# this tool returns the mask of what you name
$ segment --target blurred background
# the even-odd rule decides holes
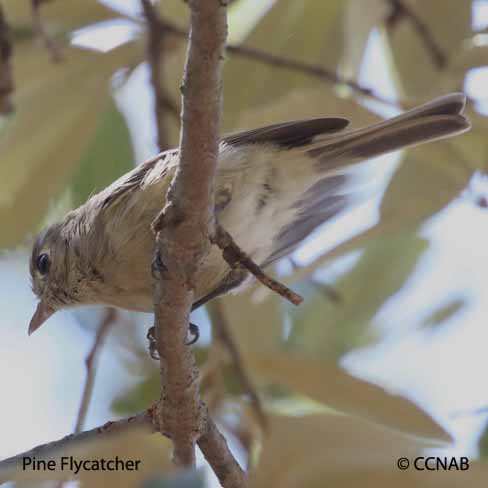
[[[292,255],[278,262],[275,275],[306,298],[298,309],[260,287],[215,301],[191,317],[203,333],[195,349],[201,372],[203,395],[242,463],[255,467],[254,486],[364,486],[365,479],[380,486],[461,486],[484,486],[488,471],[488,392],[483,373],[487,368],[488,278],[484,270],[488,246],[488,184],[486,179],[488,148],[488,0],[236,0],[229,2],[229,49],[224,65],[223,133],[291,119],[332,115],[348,117],[357,128],[452,91],[465,91],[472,130],[463,136],[370,160],[363,165],[370,197],[323,226]],[[180,0],[157,1],[149,12],[166,25],[156,36],[138,0],[0,1],[0,281],[0,351],[2,398],[0,405],[0,458],[8,457],[42,443],[143,410],[159,396],[159,364],[148,357],[145,336],[152,315],[89,308],[58,313],[31,338],[26,329],[36,304],[30,285],[28,269],[31,242],[36,232],[148,157],[178,144],[181,75],[186,50],[187,6]],[[397,470],[397,457],[433,453],[444,456],[468,455],[472,464],[468,472],[427,473]],[[153,440],[143,449],[168,455],[168,443]],[[96,342],[95,360],[87,370],[86,359]],[[146,477],[161,469],[148,462]],[[238,344],[238,361],[231,345]],[[206,470],[207,483],[216,484]],[[113,482],[108,476],[99,486]]]

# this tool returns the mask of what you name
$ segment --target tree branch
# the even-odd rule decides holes
[[[141,0],[148,27],[147,57],[151,72],[151,83],[153,88],[157,134],[157,139],[159,150],[163,151],[170,148],[165,121],[165,116],[167,112],[174,114],[174,107],[164,89],[163,82],[163,75],[165,47],[165,30],[158,13],[150,0]],[[178,111],[176,115],[179,120]]]
[[[225,439],[207,412],[206,419],[207,417],[206,429],[203,435],[198,439],[198,445],[203,454],[215,473],[221,484],[224,488],[244,488],[246,485],[246,476],[229,449]]]
[[[135,415],[115,421],[110,421],[98,427],[81,433],[68,435],[56,441],[52,441],[38,446],[30,450],[0,461],[0,471],[12,468],[17,465],[21,465],[23,457],[47,457],[54,452],[60,450],[93,440],[102,435],[110,435],[117,434],[135,426],[146,426],[150,432],[154,432],[155,428],[153,424],[153,412],[151,408],[146,411],[142,412]]]
[[[207,306],[212,322],[216,338],[223,344],[231,358],[234,368],[243,389],[250,399],[252,409],[260,426],[264,431],[267,427],[268,421],[260,400],[255,388],[245,368],[241,354],[232,333],[223,311],[219,300],[213,300]]]
[[[302,297],[281,283],[275,280],[266,274],[235,242],[230,234],[219,225],[217,225],[216,232],[211,241],[222,250],[224,258],[231,268],[235,268],[241,266],[248,270],[252,274],[264,285],[290,302],[295,305],[299,305],[303,301]]]
[[[4,14],[2,6],[0,4],[0,114],[6,115],[12,113],[13,109],[13,105],[10,96],[13,92],[14,88],[11,58],[12,57],[13,45],[11,35],[11,31]]]
[[[35,31],[37,35],[43,42],[50,55],[53,62],[60,62],[64,59],[60,48],[56,42],[50,37],[46,29],[40,13],[41,4],[47,0],[31,0],[31,5],[33,25]]]
[[[386,22],[390,28],[395,25],[398,20],[402,18],[408,18],[422,41],[426,49],[430,55],[435,65],[440,69],[446,68],[448,63],[448,58],[444,51],[437,42],[431,31],[427,25],[416,13],[409,5],[402,0],[389,0],[392,10]]]
[[[218,431],[199,396],[198,372],[191,349],[185,344],[189,323],[189,316],[194,297],[196,275],[210,248],[210,237],[214,232],[214,181],[217,165],[221,108],[221,67],[227,31],[226,12],[223,3],[216,0],[188,0],[191,16],[191,30],[183,83],[181,88],[183,105],[181,118],[182,124],[179,149],[180,161],[166,198],[166,206],[153,223],[157,250],[154,269],[160,275],[155,284],[155,317],[156,337],[161,369],[161,403],[158,413],[161,428],[173,441],[175,462],[181,466],[195,466],[195,444],[197,440],[210,464],[225,487],[243,486],[245,476],[230,452],[225,441]]]
[[[372,89],[363,86],[352,79],[342,77],[333,71],[313,64],[287,58],[269,53],[255,48],[238,45],[227,45],[226,52],[242,56],[269,65],[288,70],[295,71],[317,78],[328,83],[347,86],[355,92],[361,95],[368,97],[385,104],[397,107],[399,104],[393,100],[385,98],[378,94]],[[179,27],[164,19],[160,19],[161,27],[159,27],[169,33],[182,38],[187,38],[188,34],[186,30]]]
[[[108,308],[102,321],[97,331],[94,343],[85,360],[86,370],[86,377],[80,404],[77,417],[74,433],[77,434],[81,432],[86,419],[87,414],[92,394],[95,379],[96,369],[95,367],[99,352],[103,345],[105,339],[116,320],[117,316],[116,310],[112,308]]]

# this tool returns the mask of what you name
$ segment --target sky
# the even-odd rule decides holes
[[[488,246],[488,230],[485,211],[460,198],[425,224],[422,235],[432,243],[408,282],[379,311],[375,320],[383,338],[378,344],[348,354],[341,363],[348,371],[413,399],[455,436],[459,451],[475,452],[476,439],[488,418],[488,414],[464,415],[460,413],[488,405],[488,390],[484,383],[484,373],[488,368],[486,349],[488,342],[488,280],[483,266]],[[92,342],[92,334],[87,331],[98,321],[94,311],[74,315],[68,312],[57,313],[45,327],[28,339],[25,332],[36,303],[29,286],[27,255],[20,250],[0,256],[0,306],[3,312],[2,337],[0,344],[0,361],[3,373],[2,388],[9,393],[3,396],[0,408],[0,459],[69,433],[73,429],[84,377],[84,360]],[[137,160],[142,160],[155,153],[155,131],[152,122],[152,100],[146,87],[148,72],[144,66],[136,71],[131,85],[120,94],[119,101],[123,112],[130,115],[130,127],[134,140]],[[92,406],[86,427],[92,427],[111,419],[110,401],[127,381],[127,372],[108,347],[101,354]],[[304,264],[314,256],[375,222],[377,210],[373,201],[343,219],[334,221],[297,251],[295,258]],[[394,98],[396,94],[386,66],[378,33],[374,32],[370,39],[361,81],[385,96]],[[470,305],[454,315],[442,328],[410,327],[422,317],[429,317],[434,297],[447,302],[454,297],[461,297]],[[488,83],[488,67],[472,73],[466,82],[466,91],[473,96],[482,96]],[[120,24],[97,34],[107,46],[128,33]],[[475,2],[474,19],[477,28],[488,26],[488,2]],[[383,173],[384,186],[395,167],[394,157],[389,156],[390,170]],[[150,325],[150,317],[146,315],[139,319],[142,324]]]

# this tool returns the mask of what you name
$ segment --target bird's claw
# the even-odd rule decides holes
[[[154,279],[157,280],[161,279],[161,277],[163,273],[168,271],[168,270],[161,257],[161,252],[160,254],[159,248],[155,253],[152,260],[151,265],[151,274]]]
[[[155,326],[153,326],[148,329],[146,336],[149,342],[149,353],[151,357],[156,360],[160,360],[160,356],[157,347],[157,343],[155,335]],[[191,338],[183,343],[188,346],[195,344],[198,341],[200,336],[200,332],[199,328],[196,324],[190,323],[188,331]]]
[[[197,325],[190,322],[188,331],[190,336],[193,336],[187,341],[185,341],[185,345],[189,346],[195,344],[199,339],[200,335],[200,331],[198,326]]]
[[[157,347],[157,342],[155,336],[155,327],[153,326],[148,329],[146,337],[148,339],[149,343],[149,353],[152,359],[157,360],[161,359],[160,358],[159,353]]]

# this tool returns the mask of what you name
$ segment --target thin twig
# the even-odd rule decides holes
[[[408,18],[414,28],[422,41],[426,49],[430,55],[435,65],[440,69],[446,69],[448,62],[448,57],[444,51],[437,42],[430,29],[427,25],[416,13],[409,5],[402,0],[389,0],[392,10],[387,20],[387,26],[393,27],[401,18]]]
[[[303,73],[307,75],[312,76],[328,83],[347,86],[355,92],[383,103],[391,106],[398,107],[399,103],[393,100],[385,98],[378,94],[372,89],[363,86],[352,79],[342,77],[333,71],[313,64],[287,58],[269,53],[255,48],[238,45],[226,45],[226,52],[249,58],[262,63],[280,68]],[[161,22],[161,28],[174,35],[183,38],[188,37],[188,31],[179,27],[164,19]]]
[[[96,362],[99,352],[103,346],[104,340],[116,319],[116,311],[112,308],[107,308],[105,315],[97,331],[93,345],[88,354],[85,360],[86,375],[84,387],[83,388],[74,431],[73,433],[77,434],[81,433],[85,422],[92,396],[96,372]],[[55,488],[62,488],[67,485],[65,481],[60,481]]]
[[[261,283],[293,304],[298,305],[303,302],[303,298],[299,295],[281,283],[275,280],[266,274],[235,242],[230,234],[218,224],[215,233],[211,241],[218,246],[222,251],[224,258],[231,268],[235,268],[239,266],[243,267],[256,277]]]
[[[68,435],[56,441],[52,441],[38,446],[30,450],[0,461],[0,471],[9,469],[21,464],[24,457],[48,457],[51,453],[62,450],[80,443],[88,442],[101,436],[117,434],[135,426],[143,426],[147,427],[149,432],[154,432],[155,430],[153,417],[154,413],[152,408],[147,410],[126,418],[115,421],[110,421],[98,427],[81,433]],[[0,480],[3,480],[2,476],[0,472]]]
[[[346,86],[355,92],[367,97],[372,98],[382,103],[397,107],[398,103],[393,100],[384,97],[376,93],[373,89],[365,87],[361,85],[352,79],[342,77],[333,71],[320,66],[305,62],[281,57],[255,48],[244,46],[237,46],[229,45],[226,50],[230,53],[234,53],[273,66],[294,71],[298,71],[330,83]]]
[[[43,42],[50,55],[53,62],[60,62],[63,60],[63,56],[61,50],[59,46],[51,37],[48,33],[45,27],[40,11],[41,4],[47,0],[31,0],[32,17],[34,29],[37,35]]]
[[[313,279],[311,279],[310,282],[325,298],[336,304],[342,303],[343,299],[341,295],[331,286],[325,283],[323,283]]]
[[[268,423],[267,417],[263,409],[260,399],[243,363],[243,360],[238,347],[225,317],[219,300],[214,300],[207,305],[207,309],[210,315],[214,329],[216,337],[224,346],[227,350],[230,356],[236,373],[244,391],[249,397],[251,402],[251,406],[262,429],[266,430]]]
[[[11,60],[13,48],[13,45],[11,37],[11,31],[4,14],[2,6],[0,4],[0,113],[5,115],[10,114],[13,110],[13,105],[10,96],[13,92],[14,88],[12,69]]]
[[[167,128],[165,122],[166,113],[168,112],[174,115],[176,110],[175,106],[165,92],[163,82],[164,55],[165,53],[165,31],[163,23],[160,20],[158,12],[150,0],[141,0],[148,27],[147,57],[151,73],[151,82],[153,90],[157,133],[157,142],[160,151],[164,151],[170,147]],[[176,111],[176,116],[179,121],[179,113]]]
[[[328,284],[319,281],[312,278],[310,278],[309,281],[311,285],[324,295],[324,297],[336,304],[343,302],[343,297],[335,288]],[[294,271],[296,271],[302,268],[295,260],[294,258],[290,256],[289,259],[291,265]]]
[[[86,377],[81,399],[74,431],[74,434],[78,434],[82,431],[86,418],[92,395],[96,372],[96,362],[100,351],[103,345],[104,341],[115,322],[117,317],[116,311],[112,308],[108,308],[102,321],[97,331],[93,345],[85,360],[86,373]]]

